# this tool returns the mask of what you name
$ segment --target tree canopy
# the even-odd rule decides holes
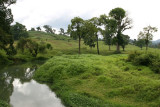
[[[132,20],[128,18],[125,10],[121,8],[114,8],[116,9],[112,9],[109,14],[109,16],[115,20],[116,22],[116,26],[117,24],[116,29],[116,39],[117,47],[117,51],[120,51],[120,46],[122,43],[122,38],[123,40],[122,34],[125,30],[133,28],[132,27],[131,25],[132,21]]]
[[[28,33],[26,28],[25,25],[19,24],[21,23],[16,22],[16,24],[11,26],[11,32],[13,36],[14,40],[18,40],[23,37],[26,38],[28,37]]]
[[[16,3],[16,0],[0,0],[0,49],[4,49],[8,55],[10,55],[15,53],[15,48],[14,50],[13,43],[14,43],[13,39],[11,35],[10,28],[10,26],[13,21],[13,16],[10,8],[9,7],[10,5]]]
[[[149,43],[153,38],[153,34],[152,33],[156,32],[159,30],[155,27],[148,26],[144,28],[143,27],[143,32],[141,31],[138,36],[138,39],[144,39],[145,41],[146,47],[146,51],[148,49],[148,45]]]
[[[73,39],[79,39],[79,55],[80,53],[80,45],[81,39],[83,36],[83,32],[82,27],[84,24],[84,20],[83,19],[79,17],[76,17],[71,20],[71,25],[68,26],[68,31],[70,35]]]

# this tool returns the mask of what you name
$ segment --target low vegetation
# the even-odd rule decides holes
[[[61,98],[64,104],[68,107],[72,106],[73,107],[104,107],[108,106],[109,107],[158,107],[160,104],[160,93],[159,89],[160,89],[159,75],[155,74],[149,67],[138,65],[140,66],[136,66],[129,62],[127,60],[128,55],[124,54],[120,54],[107,56],[89,55],[88,54],[84,55],[70,55],[56,56],[49,60],[36,71],[34,77],[37,81],[42,82],[48,84],[52,90],[56,92],[57,96]]]
[[[157,54],[149,52],[150,53],[139,52],[135,51],[135,52],[129,54],[128,61],[130,61],[134,63],[136,65],[141,65],[148,66],[156,73],[160,73],[160,59],[159,54]]]

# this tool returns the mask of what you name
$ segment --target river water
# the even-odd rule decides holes
[[[64,107],[60,99],[56,97],[55,93],[51,91],[47,85],[43,84],[41,84],[32,79],[33,74],[40,65],[43,64],[43,61],[35,61],[35,62],[17,65],[4,67],[5,68],[0,68],[0,100],[7,101],[13,107]]]

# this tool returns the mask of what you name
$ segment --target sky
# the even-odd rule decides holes
[[[131,18],[133,22],[133,24],[132,22],[133,28],[129,30],[127,30],[123,33],[129,35],[131,39],[137,39],[137,34],[138,36],[139,32],[143,30],[143,28],[150,25],[154,27],[157,27],[159,31],[153,34],[154,36],[153,40],[155,40],[160,39],[160,11],[159,13],[160,7],[160,1],[158,0],[17,0],[17,3],[12,5],[11,7],[13,16],[14,16],[14,23],[17,22],[24,24],[27,28],[29,30],[33,27],[41,26],[45,25],[49,25],[58,30],[60,28],[64,28],[66,31],[68,26],[71,22],[70,22],[73,18],[78,16],[84,19],[89,19],[93,17],[98,17],[102,14],[104,14],[108,15],[109,11],[113,9],[119,7],[124,9],[127,13],[129,18]]]

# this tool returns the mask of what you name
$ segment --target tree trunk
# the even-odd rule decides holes
[[[122,45],[123,51],[126,51],[124,49],[126,48],[123,46]]]
[[[146,52],[148,49],[148,44],[146,44]]]
[[[111,47],[110,49],[111,45],[109,45],[109,51],[111,51]]]
[[[117,44],[117,51],[119,52],[120,51],[120,47],[118,43]]]
[[[99,49],[98,38],[98,34],[97,37],[97,52],[99,56]]]
[[[80,53],[80,45],[81,39],[79,35],[79,37],[79,55]]]

